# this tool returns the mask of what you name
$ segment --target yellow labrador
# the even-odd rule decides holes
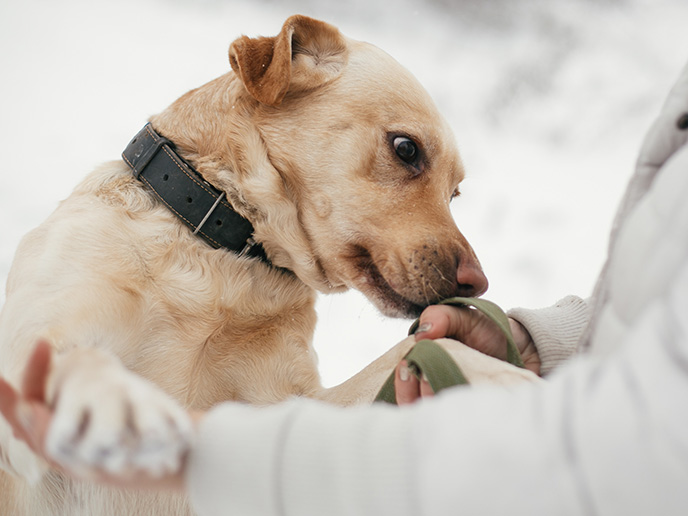
[[[476,257],[452,219],[448,205],[464,175],[452,133],[427,94],[410,73],[376,47],[344,37],[331,25],[301,16],[288,18],[277,37],[238,38],[228,50],[232,71],[188,93],[158,115],[131,141],[122,159],[105,164],[90,174],[42,225],[27,235],[20,245],[7,284],[7,300],[0,317],[0,373],[15,384],[37,339],[46,339],[57,353],[47,392],[58,413],[49,448],[70,464],[97,463],[114,471],[132,467],[153,473],[176,468],[189,433],[176,400],[186,408],[205,409],[226,399],[269,405],[297,394],[344,405],[369,401],[412,342],[404,341],[349,382],[329,390],[321,388],[311,341],[316,318],[314,303],[316,292],[336,292],[351,288],[361,290],[385,315],[415,317],[427,305],[447,296],[481,294],[488,286]],[[0,420],[0,464],[9,473],[0,473],[0,515],[188,514],[188,507],[181,497],[122,492],[72,481],[44,468]],[[474,379],[507,383],[531,378],[527,374],[450,341],[442,341]]]

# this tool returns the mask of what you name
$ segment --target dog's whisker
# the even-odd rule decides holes
[[[446,277],[442,271],[433,263],[431,265],[437,272],[441,281],[444,281],[450,284],[454,283],[450,279]]]
[[[438,299],[441,297],[442,297],[439,293],[432,285],[428,285],[430,289],[431,289],[434,294],[434,298],[437,299]]]

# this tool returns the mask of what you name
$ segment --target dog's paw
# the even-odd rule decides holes
[[[97,470],[116,475],[140,473],[154,477],[176,472],[180,467],[190,444],[192,425],[188,413],[171,398],[151,383],[129,371],[115,359],[92,350],[85,350],[71,357],[55,370],[55,382],[51,395],[55,404],[55,415],[46,440],[46,452],[59,463],[78,474],[87,475]]]

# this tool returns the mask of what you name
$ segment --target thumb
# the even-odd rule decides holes
[[[451,337],[461,340],[464,332],[464,321],[463,319],[466,315],[465,310],[445,305],[434,305],[425,309],[421,315],[418,328],[414,335],[417,341],[424,339],[433,339],[445,337]]]
[[[51,348],[49,343],[44,340],[39,340],[34,350],[27,363],[22,384],[22,391],[23,395],[27,400],[45,402],[45,389],[48,375],[50,371],[51,363]]]
[[[19,401],[18,395],[12,386],[0,377],[0,412],[7,421],[14,427],[16,423],[15,414],[16,407]]]
[[[40,450],[40,438],[36,438],[33,434],[33,429],[35,420],[34,408],[25,401],[20,398],[19,395],[9,383],[0,378],[0,412],[10,426],[15,437],[25,442],[35,451]]]

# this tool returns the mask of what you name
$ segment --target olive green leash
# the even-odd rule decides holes
[[[464,385],[469,383],[459,366],[446,351],[433,340],[426,339],[418,342],[404,357],[412,374],[420,379],[425,377],[435,393],[447,388],[458,385]],[[442,301],[437,304],[461,307],[473,307],[481,312],[496,324],[505,336],[507,341],[507,362],[523,369],[524,365],[510,329],[508,318],[498,305],[486,299],[454,297]],[[397,404],[394,386],[394,370],[387,379],[374,400],[393,404]],[[414,334],[420,324],[418,318],[410,328],[409,335]]]

